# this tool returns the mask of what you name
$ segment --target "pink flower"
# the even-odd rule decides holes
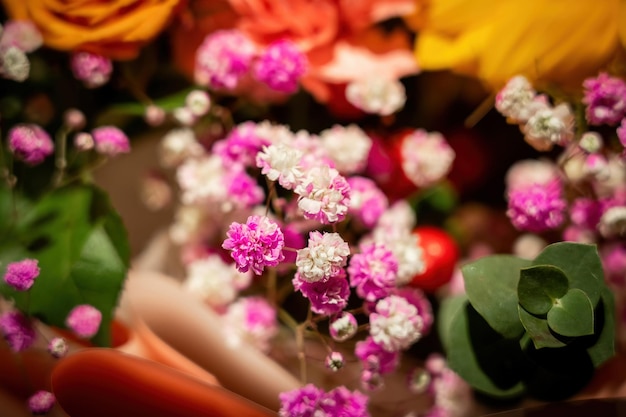
[[[420,318],[422,322],[422,326],[420,332],[425,335],[429,333],[434,321],[434,317],[431,303],[422,290],[415,288],[404,287],[402,288],[398,288],[393,291],[393,294],[403,298],[416,308],[417,314]]]
[[[246,272],[251,268],[256,275],[261,275],[265,266],[277,266],[284,258],[282,251],[284,244],[284,236],[278,224],[268,218],[255,215],[248,217],[246,224],[233,222],[230,226],[227,237],[222,246],[223,248],[231,251],[231,255],[237,265],[237,269],[241,272]]]
[[[246,173],[242,166],[233,166],[227,172],[224,178],[224,185],[226,186],[228,193],[228,200],[234,203],[237,207],[249,208],[254,206],[263,202],[265,198],[265,194],[263,190],[258,184],[256,180]]]
[[[365,370],[373,371],[382,375],[388,374],[394,372],[399,363],[400,357],[400,353],[397,351],[388,351],[374,341],[370,335],[365,340],[357,342],[355,348],[355,354],[362,364]]]
[[[410,135],[406,136],[401,145],[401,160],[402,168],[407,177],[418,187],[426,187],[432,185],[446,176],[450,170],[455,157],[455,153],[441,134],[436,132],[429,133],[421,129],[417,129]]]
[[[340,312],[346,307],[350,292],[348,282],[345,276],[345,272],[341,271],[342,273],[335,275],[324,281],[307,282],[301,278],[298,272],[293,280],[294,289],[301,292],[311,303],[311,310],[317,314],[328,315],[336,314]]]
[[[570,207],[570,219],[573,224],[590,230],[595,230],[603,213],[603,204],[599,201],[590,198],[580,197],[573,201]]]
[[[307,66],[307,61],[306,57],[292,41],[282,40],[270,44],[264,52],[259,55],[254,67],[254,75],[256,79],[266,84],[271,88],[278,91],[291,94],[297,91],[300,77],[306,72]]]
[[[376,312],[370,314],[370,333],[372,340],[381,346],[384,350],[391,351],[397,351],[405,349],[422,337],[423,322],[418,313],[417,309],[404,298],[396,295],[391,295],[378,301],[376,305]]]
[[[83,304],[75,307],[71,310],[66,319],[65,324],[73,333],[82,338],[91,338],[98,332],[102,319],[102,313],[97,309],[91,305],[87,304]]]
[[[97,88],[107,83],[113,70],[113,66],[111,60],[103,56],[86,52],[79,52],[72,55],[71,62],[71,68],[76,79],[81,81],[89,88]]]
[[[56,401],[55,396],[51,392],[40,390],[31,396],[28,400],[28,407],[31,413],[35,415],[43,415],[48,413],[53,408]]]
[[[368,301],[375,301],[388,295],[395,286],[395,282],[398,269],[398,263],[392,252],[384,246],[379,244],[371,244],[363,247],[361,253],[353,255],[347,270],[350,278],[350,286],[355,287],[358,295],[362,298]]]
[[[316,410],[318,410],[320,400],[324,394],[324,391],[311,384],[308,384],[303,387],[291,391],[280,393],[279,397],[281,404],[279,412],[279,417],[316,417]]]
[[[65,339],[61,337],[53,337],[48,344],[47,351],[55,358],[59,358],[63,357],[68,353],[69,347]]]
[[[0,330],[12,351],[16,352],[20,352],[27,349],[35,342],[36,336],[35,330],[30,320],[19,311],[11,311],[0,315]]]
[[[608,75],[607,73],[601,73],[596,77],[588,78],[583,82],[584,92],[584,96],[582,102],[587,105],[585,114],[588,122],[592,125],[599,125],[604,124],[613,125],[618,123],[626,114],[626,84],[622,79]]]
[[[25,291],[31,288],[40,272],[38,265],[38,260],[34,259],[24,259],[24,260],[8,264],[6,272],[4,276],[4,281],[13,288],[18,291]]]
[[[96,152],[109,156],[115,156],[122,153],[126,153],[130,152],[130,144],[128,138],[125,133],[116,127],[112,126],[102,126],[91,131],[95,145]]]
[[[388,207],[389,202],[385,194],[378,187],[375,182],[368,178],[355,176],[347,179],[351,190],[351,202],[349,211],[355,215],[366,227],[370,228],[375,226],[379,219]]]
[[[344,241],[338,233],[321,233],[317,231],[312,231],[309,235],[308,247],[297,251],[296,264],[298,268],[299,279],[308,282],[324,281],[343,272],[343,267],[346,265],[350,250],[348,243]]]
[[[302,181],[295,189],[295,193],[299,195],[298,200],[298,205],[304,213],[304,217],[308,219],[314,219],[324,224],[335,223],[344,219],[348,210],[350,203],[350,188],[346,180],[343,176],[339,175],[338,171],[327,166],[312,167],[306,174]]]
[[[249,121],[240,124],[230,131],[226,138],[215,142],[212,149],[213,153],[220,156],[225,166],[235,163],[240,163],[247,167],[252,166],[256,166],[256,154],[265,146],[270,145],[270,140],[259,134],[257,124]]]
[[[33,124],[19,124],[9,130],[8,135],[9,148],[14,155],[29,165],[36,165],[42,162],[45,158],[53,153],[54,149],[54,145],[50,137],[47,132],[37,125]]]
[[[237,30],[219,30],[207,36],[197,50],[196,54],[195,75],[195,80],[198,84],[207,86],[214,89],[235,89],[249,70],[256,51],[254,44],[241,32]]]
[[[602,247],[600,251],[601,258],[604,270],[606,274],[606,280],[614,286],[623,289],[626,284],[626,245],[622,242],[612,242]]]
[[[622,146],[626,148],[626,118],[623,118],[621,122],[619,127],[617,128],[617,132],[618,138]]]
[[[16,47],[26,53],[32,52],[41,47],[43,43],[43,39],[39,31],[33,22],[25,20],[10,20],[5,23],[0,35],[0,49],[12,46]]]
[[[329,327],[329,332],[332,338],[338,342],[342,342],[348,340],[356,334],[358,328],[358,324],[356,319],[353,314],[346,312],[342,312],[339,316],[331,320]]]
[[[270,348],[270,341],[278,332],[278,327],[275,308],[271,306],[265,298],[261,297],[245,297],[238,300],[229,306],[224,316],[226,327],[226,336],[228,343],[236,346],[241,343],[246,343],[264,352],[268,352]]]
[[[567,207],[567,202],[563,199],[560,182],[556,181],[551,182],[543,185],[534,185],[513,189],[508,192],[508,206],[507,215],[510,219],[512,223],[517,229],[532,232],[541,232],[559,227],[563,222],[565,218],[565,211]]]
[[[320,402],[320,408],[327,416],[338,417],[362,417],[371,416],[367,410],[368,400],[367,396],[357,391],[352,392],[344,386],[339,386],[329,392],[323,396]]]

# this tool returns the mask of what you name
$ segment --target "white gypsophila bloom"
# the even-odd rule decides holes
[[[539,151],[550,151],[555,144],[564,145],[568,143],[574,136],[574,117],[568,105],[563,103],[555,107],[546,107],[535,112],[521,128],[522,131],[525,135],[525,140],[534,148]]]
[[[306,218],[315,219],[325,224],[333,223],[344,219],[348,211],[350,203],[349,191],[350,189],[346,179],[340,175],[336,169],[331,168],[326,165],[314,167],[307,171],[300,182],[296,187],[294,192],[299,195],[298,200],[298,207],[303,211]]]
[[[626,235],[626,206],[617,206],[610,208],[603,213],[599,222],[598,227],[599,232],[605,237],[607,238]]]
[[[308,282],[315,282],[327,279],[337,274],[347,264],[347,258],[350,253],[350,249],[348,243],[344,241],[338,233],[321,233],[313,230],[310,235],[307,247],[297,251],[296,264],[300,278]]]
[[[180,107],[173,109],[172,114],[175,120],[179,123],[184,126],[191,126],[195,123],[197,119],[190,109],[186,107]]]
[[[531,260],[536,258],[543,249],[547,246],[547,242],[539,236],[535,234],[529,233],[525,233],[516,239],[513,245],[512,253],[517,256],[522,258]]]
[[[385,350],[391,352],[399,351],[407,348],[422,336],[423,320],[418,314],[417,308],[401,296],[392,295],[378,301],[376,305],[376,312],[370,314],[370,334],[373,340]]]
[[[28,58],[24,52],[18,48],[13,46],[10,46],[2,52],[1,59],[1,69],[3,77],[19,82],[23,82],[28,78],[30,71],[30,63]]]
[[[626,182],[626,166],[625,162],[620,155],[610,155],[608,161],[607,172],[605,176],[601,178],[594,178],[592,185],[594,192],[598,198],[614,197],[616,191],[621,189]]]
[[[357,332],[358,328],[358,324],[352,313],[340,313],[340,316],[332,320],[329,325],[329,332],[332,338],[337,341],[342,342],[347,340],[353,337]]]
[[[455,153],[441,134],[437,132],[428,133],[420,128],[404,138],[401,147],[402,168],[406,176],[418,187],[426,187],[432,185],[446,176],[450,170],[455,157]]]
[[[396,79],[383,78],[371,78],[356,80],[351,82],[347,85],[345,94],[348,101],[356,107],[368,113],[376,114],[386,116],[394,113],[403,107],[406,101],[406,92],[402,83]]]
[[[169,236],[174,243],[180,245],[187,243],[200,227],[203,222],[204,218],[202,209],[200,207],[191,205],[180,206],[176,212],[174,217],[174,221],[169,229]]]
[[[372,144],[371,138],[357,125],[352,124],[348,126],[333,125],[334,126],[321,132],[320,137],[323,146],[335,164],[335,168],[342,174],[350,174],[359,172],[365,167]]]
[[[518,189],[533,185],[544,185],[552,182],[556,180],[560,177],[559,170],[556,164],[550,160],[538,159],[528,159],[519,161],[513,164],[506,173],[505,181],[507,189]]]
[[[300,150],[296,149],[291,146],[284,143],[278,143],[267,146],[263,146],[263,150],[258,153],[256,159],[257,166],[262,169],[262,173],[271,181],[278,181],[281,186],[287,189],[292,189],[303,175],[300,163],[303,154]]]
[[[169,131],[161,140],[159,150],[159,156],[161,164],[166,167],[174,167],[178,165],[188,158],[201,156],[204,152],[202,145],[197,140],[195,134],[191,128],[177,128]]]
[[[205,258],[193,261],[187,265],[187,271],[185,280],[183,284],[183,288],[201,299],[214,308],[221,308],[234,301],[239,291],[249,286],[252,277],[250,272],[246,273],[239,272],[233,264],[227,264],[217,255],[211,255]]]
[[[416,274],[420,274],[424,271],[425,267],[423,256],[423,252],[419,244],[419,236],[406,230],[401,236],[397,236],[393,239],[388,239],[385,243],[396,258],[398,262],[398,270],[396,280],[396,285],[400,286],[408,284]]]
[[[601,135],[596,132],[589,131],[584,133],[583,133],[578,143],[579,146],[585,151],[589,153],[596,153],[602,148],[603,142]]]
[[[254,132],[259,138],[267,140],[270,143],[283,143],[290,144],[293,139],[293,134],[286,125],[278,124],[272,124],[269,120],[264,120],[263,122],[257,123],[255,127]]]
[[[334,162],[323,145],[319,137],[305,130],[299,130],[294,134],[290,145],[301,151],[303,155],[300,161],[301,167],[306,170],[324,163],[334,166]]]
[[[211,101],[210,97],[206,91],[200,90],[193,90],[186,96],[185,103],[186,108],[195,116],[198,117],[204,116],[209,110],[211,105]]]
[[[220,202],[226,201],[227,197],[227,191],[224,185],[224,177],[225,173],[220,157],[213,155],[209,155],[200,158],[188,159],[178,167],[176,174],[177,180],[182,192],[181,199],[184,204],[189,204],[200,203],[209,201]]]
[[[495,101],[495,107],[501,114],[517,123],[526,121],[525,116],[522,112],[531,104],[536,93],[531,84],[526,77],[519,75],[510,79],[504,87],[497,93]]]

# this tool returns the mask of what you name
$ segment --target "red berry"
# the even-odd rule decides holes
[[[433,292],[445,284],[449,282],[452,277],[458,258],[458,248],[456,242],[444,231],[436,227],[430,226],[423,226],[415,229],[413,233],[416,233],[419,237],[419,244],[422,249],[425,268],[423,272],[414,276],[409,285],[416,287],[428,292]]]

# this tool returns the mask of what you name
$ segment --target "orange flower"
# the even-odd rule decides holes
[[[491,88],[498,89],[512,77],[521,73],[540,86],[556,85],[566,89],[579,87],[583,79],[596,73],[611,62],[620,49],[619,37],[626,41],[626,31],[624,23],[626,16],[626,6],[623,0],[581,0],[573,2],[569,0],[514,0],[504,1],[482,0],[416,0],[417,12],[406,21],[418,31],[416,46],[416,55],[421,68],[431,70],[449,69],[481,79]]]
[[[163,29],[181,0],[2,0],[11,19],[16,20],[31,20],[43,34],[44,43],[51,48],[70,51],[79,50],[95,53],[114,59],[133,59],[141,47],[152,39]]]

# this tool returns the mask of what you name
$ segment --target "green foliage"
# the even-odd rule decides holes
[[[593,370],[614,355],[614,303],[612,293],[605,285],[601,263],[595,246],[563,242],[548,246],[532,261],[505,255],[489,256],[464,266],[462,270],[468,297],[455,297],[442,303],[439,330],[452,368],[477,390],[494,397],[509,398],[528,394],[543,399],[556,400],[571,396],[583,387],[593,375]]]
[[[99,332],[91,339],[95,344],[103,346],[110,345],[110,326],[129,264],[130,252],[125,230],[121,220],[102,191],[92,186],[76,185],[54,190],[40,199],[27,210],[12,210],[10,201],[14,199],[6,192],[2,194],[0,208],[2,216],[0,230],[5,231],[0,238],[0,258],[2,274],[8,263],[28,257],[38,259],[41,272],[32,288],[27,292],[17,292],[4,284],[0,285],[0,293],[4,296],[15,300],[16,307],[52,326],[65,327],[65,319],[70,310],[78,304],[91,304],[102,312],[103,319]],[[28,205],[16,196],[17,202],[22,205]]]

